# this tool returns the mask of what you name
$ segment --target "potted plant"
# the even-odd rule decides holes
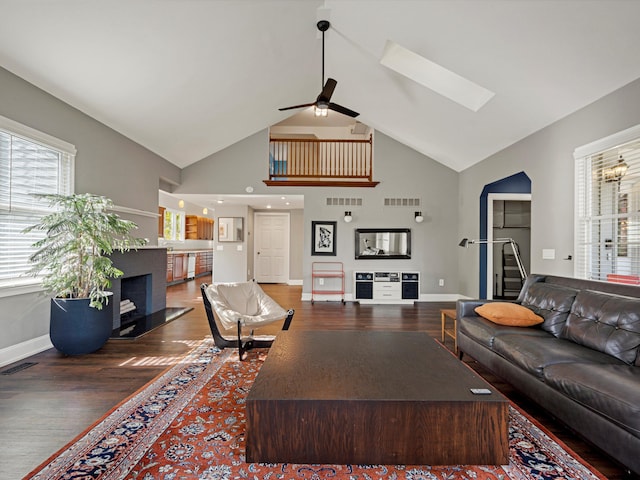
[[[106,343],[112,331],[113,305],[109,302],[111,279],[121,277],[124,273],[113,266],[109,255],[115,251],[127,251],[144,245],[146,240],[132,236],[130,232],[138,227],[135,223],[121,218],[116,214],[109,211],[114,205],[107,197],[85,193],[68,195],[51,194],[38,196],[48,201],[53,211],[41,218],[39,222],[27,228],[24,232],[43,231],[46,236],[32,245],[38,250],[30,257],[32,267],[29,273],[33,275],[42,275],[42,285],[45,291],[53,295],[51,302],[50,337],[53,344],[59,351],[69,355],[80,355],[96,351]]]

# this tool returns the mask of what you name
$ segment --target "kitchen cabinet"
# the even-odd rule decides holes
[[[158,237],[163,239],[164,235],[164,219],[165,207],[158,206],[158,215],[159,213],[158,222]]]
[[[213,240],[213,226],[214,220],[208,218],[195,215],[187,215],[185,221],[185,238],[188,240]]]
[[[197,276],[213,272],[212,271],[213,257],[213,252],[198,252],[196,255],[196,276]]]
[[[173,254],[173,281],[184,280],[186,277],[186,255],[182,254]]]
[[[204,275],[211,274],[213,270],[213,251],[205,250],[199,251],[174,252],[167,252],[167,284],[178,283],[187,280],[188,272],[188,260],[189,256],[195,257],[195,271],[191,275],[196,277]]]

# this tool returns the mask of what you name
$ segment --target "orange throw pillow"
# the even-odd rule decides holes
[[[511,326],[527,327],[543,323],[544,319],[536,314],[531,310],[518,304],[506,302],[490,302],[475,308],[475,312],[481,316],[497,324]]]

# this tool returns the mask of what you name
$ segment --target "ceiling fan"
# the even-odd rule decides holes
[[[330,22],[326,20],[321,20],[317,23],[317,27],[322,33],[322,90],[315,102],[287,107],[278,109],[282,111],[313,106],[315,106],[316,116],[327,116],[329,109],[351,117],[357,117],[359,113],[335,103],[329,102],[337,84],[336,80],[329,78],[324,83],[324,42],[325,32],[330,26]]]

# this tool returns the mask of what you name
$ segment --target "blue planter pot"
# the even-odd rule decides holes
[[[50,339],[55,348],[66,355],[81,355],[93,352],[101,348],[108,340],[112,332],[113,312],[113,306],[112,301],[105,305],[101,311],[89,306],[89,299],[69,299],[53,298],[51,302],[50,333]]]

